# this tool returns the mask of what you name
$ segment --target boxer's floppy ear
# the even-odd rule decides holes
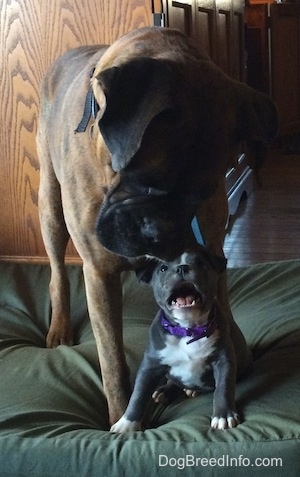
[[[97,86],[102,90],[106,98],[106,107],[104,113],[99,121],[99,128],[112,157],[112,167],[117,172],[125,168],[139,149],[145,131],[152,119],[160,113],[168,109],[172,106],[170,95],[171,89],[171,81],[174,81],[174,73],[169,63],[149,58],[137,58],[125,64],[107,69],[97,75],[98,85],[95,86],[95,95],[97,99]]]
[[[277,110],[274,103],[270,97],[251,88],[246,85],[241,83],[239,86],[239,122],[238,126],[241,139],[245,139],[251,141],[260,141],[268,145],[276,136],[278,129],[278,117]]]
[[[267,147],[277,135],[279,123],[277,110],[274,103],[270,97],[251,88],[243,84],[239,84],[239,90],[240,98],[238,116],[238,126],[239,136],[241,140],[246,140],[249,152],[253,157],[253,163],[250,162],[250,166],[257,172],[263,162],[267,151]]]

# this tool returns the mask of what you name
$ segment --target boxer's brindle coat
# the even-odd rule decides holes
[[[134,257],[148,255],[169,260],[180,254],[192,239],[190,223],[195,213],[200,221],[207,245],[213,253],[221,255],[227,212],[224,176],[241,143],[246,141],[260,152],[277,132],[277,114],[272,101],[262,94],[226,76],[179,31],[154,27],[132,31],[110,46],[87,46],[68,52],[54,64],[44,78],[41,94],[41,109],[37,140],[41,171],[39,198],[40,219],[43,237],[52,270],[50,288],[52,308],[51,326],[47,338],[47,347],[73,343],[70,319],[69,286],[64,265],[65,250],[70,235],[82,259],[89,314],[97,346],[111,423],[119,419],[125,410],[130,392],[129,380],[122,339],[122,300],[120,272],[133,266]],[[219,281],[219,300],[225,314],[231,316],[226,291],[226,275],[224,271]],[[95,117],[91,116],[85,132],[76,132],[86,105],[88,112],[90,101],[95,107]],[[92,98],[85,101],[91,84]]]

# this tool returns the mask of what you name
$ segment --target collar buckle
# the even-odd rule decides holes
[[[74,132],[77,133],[85,132],[90,119],[92,116],[94,120],[95,119],[99,110],[100,109],[95,97],[92,89],[92,85],[91,84],[87,92],[85,102],[83,114],[82,118]],[[90,78],[92,78],[94,71],[94,67],[90,73]]]

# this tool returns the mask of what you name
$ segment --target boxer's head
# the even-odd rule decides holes
[[[212,195],[221,178],[225,175],[242,142],[248,142],[260,151],[275,136],[277,129],[277,114],[274,104],[268,97],[244,84],[232,80],[210,61],[206,54],[198,51],[188,38],[176,30],[155,27],[137,30],[123,37],[106,50],[95,70],[92,82],[95,98],[101,106],[99,125],[100,132],[111,156],[113,169],[118,173],[118,179],[108,191],[98,217],[96,229],[99,240],[108,249],[115,253],[130,257],[150,255],[160,258],[172,258],[184,251],[186,237],[190,232],[190,224],[199,203]]]

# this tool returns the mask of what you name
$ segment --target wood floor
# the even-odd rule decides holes
[[[256,187],[253,193],[245,200],[240,203],[237,213],[230,220],[224,246],[224,251],[227,258],[229,268],[246,266],[251,264],[288,259],[300,258],[300,155],[282,155],[280,150],[274,149],[270,153],[268,158],[261,171],[262,188]]]

